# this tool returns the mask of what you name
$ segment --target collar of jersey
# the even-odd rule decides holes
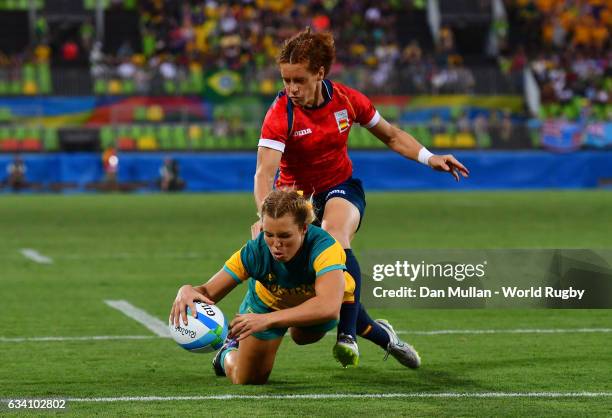
[[[323,103],[317,106],[312,106],[310,107],[304,106],[304,109],[310,110],[314,110],[319,109],[323,107],[332,100],[333,94],[333,87],[331,81],[325,78],[322,82],[322,92],[324,100]]]

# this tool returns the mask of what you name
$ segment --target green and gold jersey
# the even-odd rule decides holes
[[[224,265],[224,270],[230,274],[239,284],[251,278],[249,287],[265,305],[275,310],[284,309],[296,306],[315,296],[314,283],[317,278],[327,272],[334,270],[345,270],[346,255],[342,247],[332,236],[322,229],[309,224],[302,246],[296,255],[288,262],[281,262],[274,259],[265,242],[263,233],[253,240],[247,242],[245,246],[231,256]],[[354,279],[345,271],[345,301],[352,300],[354,288]]]

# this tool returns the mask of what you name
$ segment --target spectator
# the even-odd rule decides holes
[[[104,173],[104,180],[105,186],[111,189],[117,187],[117,177],[119,165],[119,159],[116,150],[112,147],[107,148],[102,155],[102,161]]]
[[[11,163],[7,167],[7,185],[11,188],[13,192],[18,192],[26,188],[27,188],[27,184],[26,179],[27,168],[24,161],[20,157],[19,155],[16,155]]]
[[[79,53],[79,47],[76,42],[72,40],[68,40],[63,44],[62,49],[62,57],[64,61],[68,62],[72,62],[78,59]]]
[[[473,125],[473,130],[476,140],[478,148],[489,148],[491,145],[491,136],[489,133],[488,121],[484,113],[479,113],[474,120]]]
[[[185,186],[184,179],[180,178],[179,167],[179,162],[171,158],[166,158],[162,166],[159,171],[160,175],[159,184],[160,190],[166,192],[170,192],[183,190]]]

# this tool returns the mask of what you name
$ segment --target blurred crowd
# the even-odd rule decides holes
[[[434,51],[424,51],[418,40],[399,39],[397,31],[398,15],[425,11],[426,0],[396,0],[381,2],[358,0],[236,0],[225,2],[210,0],[194,0],[183,2],[172,2],[157,0],[141,0],[138,7],[141,18],[142,51],[135,52],[127,42],[112,56],[102,54],[102,45],[94,46],[92,53],[92,66],[95,77],[109,76],[109,72],[122,78],[134,79],[138,88],[157,76],[165,80],[186,79],[190,73],[223,69],[238,71],[250,80],[255,80],[265,93],[274,93],[278,87],[278,73],[275,60],[283,41],[308,26],[317,31],[330,30],[335,35],[337,58],[330,75],[366,91],[387,89],[388,94],[404,86],[407,80],[419,92],[469,92],[474,83],[473,75],[462,64],[461,58],[455,51],[452,30],[443,28],[439,43]]]
[[[475,81],[474,76],[455,47],[453,30],[447,26],[441,28],[439,38],[433,48],[424,39],[431,39],[431,35],[424,33],[422,39],[406,39],[399,36],[399,17],[419,12],[426,19],[427,0],[401,0],[379,1],[357,0],[192,0],[186,1],[140,0],[136,2],[114,1],[106,2],[109,9],[137,12],[140,17],[140,27],[133,29],[138,35],[137,45],[130,39],[111,51],[97,40],[93,16],[81,21],[71,21],[49,24],[44,12],[37,13],[34,27],[35,35],[31,46],[22,53],[0,57],[0,67],[17,74],[14,78],[19,78],[24,63],[48,63],[52,61],[54,66],[89,66],[94,80],[129,81],[131,88],[122,93],[148,93],[152,85],[200,78],[217,70],[229,70],[238,72],[257,86],[259,92],[272,94],[279,89],[279,78],[275,60],[283,41],[309,25],[314,31],[331,31],[335,36],[337,57],[330,76],[362,90],[386,93],[472,93]]]
[[[519,46],[513,49],[513,54],[509,60],[509,71],[521,71],[526,65],[530,66],[541,88],[542,110],[542,118],[561,117],[570,120],[576,120],[582,117],[597,120],[612,120],[612,43],[610,39],[612,28],[612,1],[606,0],[506,0],[509,16],[510,44]]]
[[[39,13],[35,24],[36,42],[22,54],[6,56],[0,54],[0,91],[3,80],[14,81],[26,90],[15,89],[16,93],[50,92],[48,70],[24,68],[24,63],[48,63],[52,57],[61,63],[89,66],[94,80],[104,80],[112,86],[119,82],[129,83],[130,87],[110,94],[157,93],[151,86],[189,81],[192,89],[161,90],[162,93],[198,93],[202,91],[204,75],[209,76],[219,70],[235,71],[257,88],[256,92],[273,94],[281,87],[275,60],[283,40],[308,26],[317,31],[330,30],[336,39],[337,58],[330,76],[364,91],[386,94],[469,94],[474,92],[476,77],[457,49],[452,26],[442,25],[433,47],[422,39],[401,35],[402,16],[420,13],[425,20],[427,0],[370,1],[366,0],[195,0],[183,1],[157,0],[109,1],[109,7],[138,13],[141,25],[135,29],[138,46],[130,38],[112,52],[96,39],[93,19],[63,24],[52,30],[48,28],[44,13]],[[544,117],[578,118],[586,109],[590,117],[598,119],[610,118],[612,83],[612,41],[612,0],[504,0],[506,17],[493,16],[490,29],[497,37],[500,67],[515,83],[515,91],[521,91],[523,70],[529,65],[541,87]],[[108,93],[103,89],[95,94]]]

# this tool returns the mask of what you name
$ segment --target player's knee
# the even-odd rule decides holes
[[[242,375],[236,374],[232,376],[232,383],[238,385],[262,385],[267,383],[270,374],[270,370],[265,372],[257,372],[250,375]]]
[[[312,337],[305,337],[301,337],[293,338],[293,341],[298,345],[307,345],[312,344],[318,341],[322,338],[322,336]]]
[[[250,378],[238,379],[233,379],[233,384],[238,385],[262,385],[267,383],[268,379],[267,377],[248,377]]]
[[[294,342],[298,345],[306,345],[314,343],[318,341],[324,337],[325,333],[318,333],[304,332],[304,331],[294,327],[290,328],[290,334]]]

